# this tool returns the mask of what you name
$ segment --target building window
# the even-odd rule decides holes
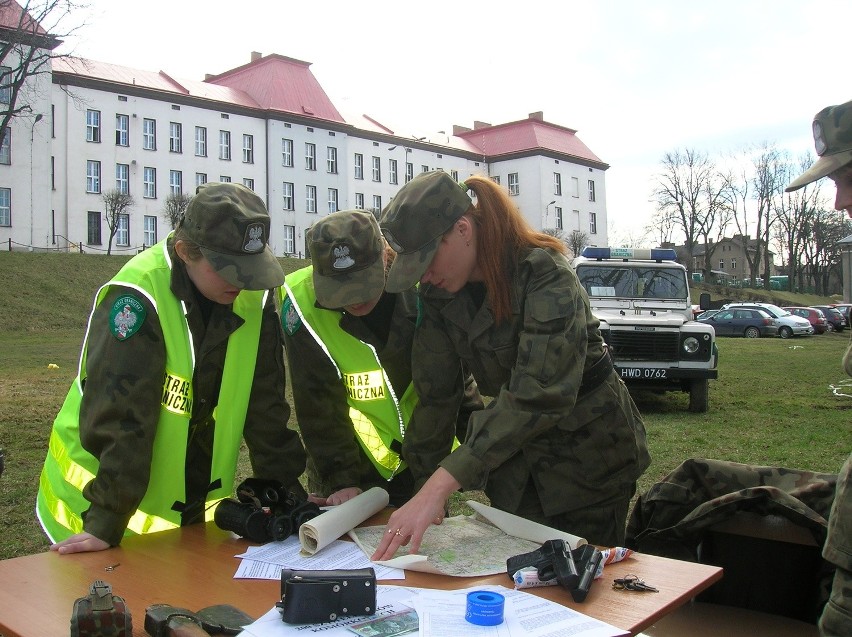
[[[126,147],[129,146],[129,116],[125,114],[116,114],[116,120],[115,143],[118,146],[122,146]]]
[[[11,226],[11,188],[0,188],[0,226],[9,227]]]
[[[720,270],[724,270],[725,269],[724,264],[724,259],[720,259],[719,262],[719,268]]]
[[[501,183],[501,177],[498,175],[496,175],[491,177],[492,181],[498,185],[502,184]]]
[[[561,207],[555,207],[556,225],[556,229],[563,229],[563,216]]]
[[[306,213],[317,213],[316,202],[316,187],[309,184],[306,188]]]
[[[2,141],[0,141],[0,164],[11,165],[11,145],[10,141],[11,133],[11,128],[7,127],[3,135]]]
[[[508,190],[509,194],[515,196],[519,195],[519,180],[518,173],[508,173]]]
[[[247,188],[253,191],[254,191],[254,179],[250,178],[243,178],[243,185]]]
[[[129,215],[125,213],[120,213],[117,215],[116,232],[115,237],[117,246],[130,246],[129,227]]]
[[[195,126],[195,156],[203,157],[207,157],[207,128],[205,127]]]
[[[143,241],[146,246],[152,246],[157,243],[157,216],[145,215],[143,219]]]
[[[579,198],[579,178],[575,177],[571,177],[571,190],[572,188],[571,195],[575,198]]]
[[[219,180],[222,183],[231,183],[232,180],[230,176],[222,175],[220,175]]]
[[[380,157],[374,156],[372,158],[372,182],[381,182],[381,168]]]
[[[421,165],[421,171],[422,173],[429,172],[429,168],[428,165]],[[499,182],[500,181],[496,182],[499,183]]]
[[[290,182],[283,182],[282,186],[283,200],[283,210],[287,211],[291,211],[295,209],[294,192],[294,184]]]
[[[174,170],[170,170],[170,176],[169,181],[171,194],[176,195],[180,195],[182,192],[182,171]]]
[[[405,182],[407,183],[413,179],[414,173],[413,163],[406,162],[406,167]]]
[[[588,192],[589,200],[590,202],[594,202],[596,201],[595,196],[595,184],[593,180],[588,180]]]
[[[316,145],[313,143],[305,143],[305,169],[312,171],[316,170]]]
[[[90,109],[86,111],[86,141],[89,142],[99,143],[101,141],[100,126],[100,118],[101,114],[100,111]]]
[[[129,164],[116,164],[116,170],[115,174],[116,180],[116,190],[123,194],[129,194]]]
[[[156,168],[152,167],[143,167],[143,197],[151,199],[156,198]]]
[[[90,245],[101,245],[101,217],[100,212],[92,211],[88,211],[87,216],[87,243]]]
[[[253,139],[253,135],[243,134],[243,163],[253,164],[254,162]]]
[[[231,136],[230,131],[220,130],[219,139],[219,160],[231,160]]]
[[[393,185],[398,185],[398,161],[392,158],[389,162],[389,183]]]
[[[591,235],[595,235],[597,232],[596,213],[589,213],[589,231]]]
[[[283,230],[283,249],[285,254],[295,254],[295,226],[284,225]]]
[[[454,181],[459,182],[459,175],[457,170],[452,170],[450,171],[451,177]]]
[[[99,161],[87,160],[86,185],[86,193],[101,193],[100,180],[100,170],[101,166]]]
[[[293,167],[293,141],[289,139],[282,138],[282,166],[289,167]]]
[[[376,217],[380,215],[382,208],[382,197],[378,195],[373,195],[373,212]]]
[[[337,149],[334,147],[327,147],[327,172],[331,174],[337,174],[338,170],[337,163]]]
[[[562,195],[562,190],[561,173],[554,173],[554,194],[560,196]]]
[[[732,271],[736,271],[737,267],[737,259],[735,258],[731,258],[731,269]]]
[[[0,103],[7,104],[11,104],[11,98],[13,78],[11,71],[11,67],[5,66],[0,66]]]
[[[335,212],[339,210],[338,205],[338,190],[335,188],[328,188],[328,212],[331,213]]]
[[[170,122],[169,129],[169,151],[175,153],[182,153],[182,123]]]
[[[150,150],[156,150],[156,121],[153,119],[144,118],[143,121],[143,149]]]
[[[195,183],[196,187],[207,183],[208,179],[206,173],[196,173],[195,176]]]
[[[361,180],[363,179],[363,154],[357,153],[354,156],[354,178]]]
[[[364,210],[364,193],[355,193],[355,208],[360,210]]]

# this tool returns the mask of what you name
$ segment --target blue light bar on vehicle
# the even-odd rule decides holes
[[[662,248],[646,249],[621,248],[613,247],[598,247],[586,246],[581,253],[582,257],[600,260],[609,259],[632,260],[650,260],[659,261],[668,260],[675,261],[677,257],[675,250]]]

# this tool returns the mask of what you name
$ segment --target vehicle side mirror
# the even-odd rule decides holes
[[[703,310],[710,309],[710,294],[705,292],[700,294],[699,301],[699,307]]]

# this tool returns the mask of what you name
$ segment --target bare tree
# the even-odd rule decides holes
[[[70,27],[72,13],[75,20],[86,5],[67,0],[26,0],[19,3],[14,0],[0,0],[0,140],[4,136],[13,118],[32,115],[33,110],[31,104],[36,101],[34,79],[42,75],[51,76],[53,59],[68,57],[69,54],[55,54],[54,49],[60,45],[63,39],[72,35],[82,27],[83,22]]]
[[[579,256],[583,248],[588,245],[589,235],[581,230],[575,229],[570,232],[565,242],[571,251],[574,257]]]
[[[193,198],[193,196],[182,192],[171,192],[165,199],[163,211],[163,215],[170,225],[172,229],[176,228]]]
[[[107,255],[111,254],[111,249],[113,238],[117,232],[121,215],[126,214],[127,210],[135,203],[132,196],[119,190],[115,189],[103,193],[102,196],[105,206],[106,219],[110,232],[108,244]]]

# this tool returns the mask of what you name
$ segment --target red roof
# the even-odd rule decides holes
[[[25,12],[18,2],[14,0],[0,3],[0,27],[3,27],[16,30],[20,29],[26,32],[41,35],[47,35],[47,33],[29,14]]]
[[[310,70],[310,63],[275,54],[271,54],[216,76],[207,78],[205,82],[241,90],[253,98],[264,109],[280,111],[341,123],[345,121]]]
[[[536,150],[550,150],[592,162],[605,165],[603,161],[588,148],[576,135],[576,130],[552,124],[532,116],[527,119],[493,126],[480,124],[472,131],[454,131],[455,135],[470,142],[480,148],[482,153],[490,157],[494,157]]]

